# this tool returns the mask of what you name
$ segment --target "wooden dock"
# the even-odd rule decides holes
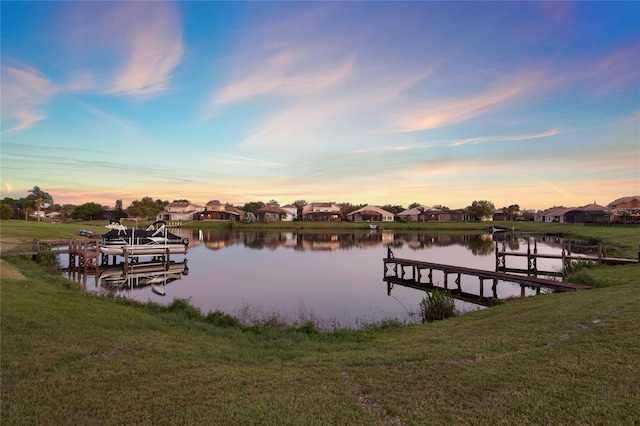
[[[38,260],[41,256],[54,255],[61,255],[65,254],[69,256],[69,268],[93,269],[97,269],[101,266],[109,266],[109,257],[111,256],[114,265],[116,262],[116,255],[107,255],[101,251],[99,245],[101,240],[93,238],[69,238],[71,239],[47,240],[34,240],[30,249],[3,251],[1,255],[26,255],[31,256],[33,260]],[[124,258],[124,266],[138,262],[140,254],[132,252],[128,247],[124,246],[117,255]],[[141,255],[149,255],[156,259],[160,259],[164,262],[170,261],[170,249],[160,245],[155,251]]]
[[[600,244],[593,246],[574,246],[569,242],[562,243],[562,249],[560,254],[544,254],[538,253],[537,242],[534,238],[533,245],[530,239],[527,239],[527,252],[515,252],[506,250],[506,244],[502,242],[502,248],[501,250],[497,241],[495,247],[496,271],[511,273],[522,273],[531,276],[536,276],[540,275],[549,276],[559,276],[564,278],[566,268],[573,261],[581,261],[614,265],[640,264],[640,248],[639,250],[639,259],[628,259],[608,257],[606,254],[606,245]],[[561,261],[559,271],[543,271],[538,269],[538,259],[544,259],[557,260]],[[527,269],[507,267],[507,258],[511,257],[520,258],[527,258]],[[574,253],[576,248],[591,250],[596,254],[580,253]]]
[[[526,275],[521,275],[500,271],[493,271],[408,259],[396,258],[388,246],[388,255],[383,260],[384,268],[383,279],[387,284],[388,295],[395,284],[427,291],[437,288],[446,290],[452,296],[457,299],[467,301],[479,305],[490,306],[497,297],[497,285],[500,281],[513,283],[521,285],[521,296],[525,296],[525,287],[535,288],[538,294],[542,288],[557,292],[572,292],[590,289],[589,286]],[[461,285],[462,275],[476,277],[479,281],[479,294],[464,292]],[[443,273],[444,279],[443,286],[435,286],[433,279],[433,271],[439,271]],[[487,279],[491,283],[492,297],[484,297],[484,286]]]
[[[462,275],[476,276],[481,283],[485,280],[495,280],[515,283],[533,287],[547,288],[556,291],[575,291],[588,289],[591,287],[582,285],[529,276],[518,275],[510,273],[491,271],[415,260],[409,259],[403,259],[392,257],[383,259],[384,267],[385,277],[389,277],[390,269],[394,272],[393,278],[408,279],[409,275],[405,268],[410,268],[410,279],[417,283],[421,283],[423,276],[422,271],[428,270],[429,283],[432,283],[432,278],[433,270],[443,271],[444,275],[444,287],[448,288],[448,277],[453,274],[455,283],[459,289]]]

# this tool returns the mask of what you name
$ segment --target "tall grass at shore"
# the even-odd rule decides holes
[[[455,303],[455,299],[444,290],[439,290],[434,288],[433,290],[429,291],[420,303],[420,309],[421,317],[423,322],[432,322],[452,317],[456,314]]]

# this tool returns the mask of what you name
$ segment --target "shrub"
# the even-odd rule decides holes
[[[427,296],[420,301],[420,310],[423,323],[424,322],[431,322],[451,317],[456,315],[455,304],[454,298],[446,292],[434,288],[431,292],[427,292]]]
[[[239,319],[236,318],[231,315],[218,310],[208,313],[204,319],[205,322],[214,325],[221,327],[228,328],[234,328],[239,329],[243,327]]]
[[[175,299],[167,308],[167,312],[175,313],[187,319],[193,319],[202,320],[203,316],[199,309],[190,304],[187,299]]]

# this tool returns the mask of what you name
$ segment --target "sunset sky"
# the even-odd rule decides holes
[[[236,204],[274,199],[284,204],[298,200],[404,205],[414,202],[462,209],[475,200],[491,200],[497,208],[518,203],[522,209],[541,209],[557,205],[578,206],[594,202],[604,205],[620,197],[640,194],[640,3],[636,2],[139,2],[1,2],[1,197],[21,198],[36,184],[61,204],[95,202],[112,206],[121,198],[125,207],[144,196],[171,201],[183,197],[201,205],[213,199]]]

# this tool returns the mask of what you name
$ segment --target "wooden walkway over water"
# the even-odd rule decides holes
[[[570,265],[572,261],[580,261],[614,265],[640,264],[640,248],[638,259],[629,259],[608,257],[606,253],[606,245],[600,244],[593,246],[577,246],[573,245],[569,242],[563,242],[560,254],[548,254],[538,253],[537,241],[534,239],[532,244],[531,239],[527,239],[527,248],[526,252],[521,252],[507,251],[505,242],[500,243],[496,241],[495,248],[495,269],[500,272],[525,274],[529,276],[555,276],[564,277],[566,269]],[[560,260],[560,267],[558,271],[543,271],[538,268],[538,259]],[[507,258],[526,258],[527,264],[526,269],[509,267],[507,265]],[[590,250],[592,253],[575,253],[572,249],[585,250]]]
[[[387,284],[388,295],[395,284],[427,291],[437,288],[447,290],[454,298],[481,305],[488,306],[494,303],[493,299],[497,298],[497,282],[506,282],[520,284],[523,297],[526,287],[534,288],[538,294],[543,289],[559,292],[572,292],[589,289],[589,286],[543,278],[539,278],[535,276],[520,275],[507,272],[485,270],[410,259],[396,258],[390,248],[388,248],[388,256],[383,259],[384,267],[383,279]],[[462,276],[476,277],[479,281],[479,294],[473,294],[462,290]],[[433,278],[434,271],[440,271],[443,275],[444,281],[442,286],[435,286]],[[487,280],[491,282],[492,297],[485,297],[484,286]]]
[[[456,286],[460,289],[461,275],[476,276],[482,282],[486,280],[495,280],[515,283],[533,287],[547,288],[556,291],[575,291],[588,289],[591,287],[582,285],[529,276],[518,275],[510,273],[492,271],[421,261],[417,260],[389,257],[384,259],[385,277],[389,277],[389,271],[393,269],[394,275],[391,277],[403,279],[410,279],[417,283],[422,283],[423,271],[427,270],[429,271],[426,275],[429,280],[428,283],[432,283],[433,270],[443,271],[444,275],[444,288],[448,288],[449,282],[448,277],[453,275]],[[409,269],[410,273],[406,271]]]

